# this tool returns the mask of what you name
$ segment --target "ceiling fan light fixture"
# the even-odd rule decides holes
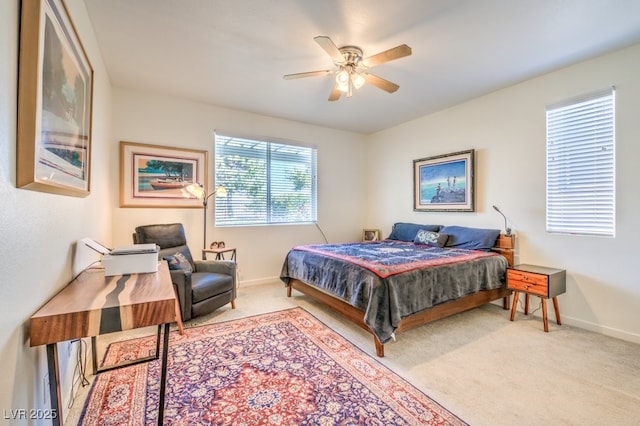
[[[353,72],[351,76],[351,79],[354,86],[357,89],[361,88],[364,84],[365,82],[365,78],[361,75],[358,73]]]
[[[336,73],[336,77],[335,79],[339,90],[345,93],[349,92],[350,71],[343,67],[340,71]]]
[[[329,101],[338,101],[344,92],[348,98],[352,96],[354,89],[360,89],[365,83],[370,84],[389,93],[393,93],[399,89],[398,85],[368,72],[369,68],[394,60],[411,55],[411,48],[404,44],[364,58],[362,50],[358,47],[350,45],[339,47],[327,36],[318,36],[313,39],[331,58],[338,69],[334,71],[328,70],[315,71],[284,75],[285,80],[331,74],[335,75],[335,82],[328,98]]]
[[[338,83],[338,85],[342,85],[346,86],[348,84],[349,76],[349,71],[343,68],[336,75],[336,83]]]

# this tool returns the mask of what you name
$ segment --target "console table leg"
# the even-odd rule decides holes
[[[62,401],[60,393],[59,376],[59,370],[57,348],[57,343],[46,344],[49,381],[49,385],[51,404],[51,410],[52,424],[55,426],[62,425],[63,423],[61,408],[62,408]]]
[[[158,421],[158,425],[162,426],[165,406],[166,380],[169,338],[170,324],[166,323],[164,327],[163,346],[162,351],[161,372],[160,385],[159,406]]]
[[[544,331],[547,332],[548,332],[548,325],[547,306],[546,300],[545,298],[541,298],[542,304],[542,313],[543,317]]]
[[[92,336],[91,339],[92,355],[92,359],[93,375],[96,375],[98,371],[97,351],[97,347],[96,336]]]

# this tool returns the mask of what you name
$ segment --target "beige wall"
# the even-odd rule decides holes
[[[76,274],[97,257],[76,246],[77,240],[89,236],[109,244],[111,239],[112,200],[109,194],[113,190],[109,165],[105,160],[111,156],[110,136],[111,91],[83,2],[79,0],[67,1],[69,9],[95,72],[91,177],[91,194],[85,198],[56,195],[15,188],[17,70],[18,66],[19,0],[9,0],[0,2],[0,100],[0,234],[0,310],[2,317],[0,324],[0,365],[4,367],[0,379],[0,410],[9,417],[10,410],[41,408],[48,407],[50,402],[46,382],[46,356],[44,347],[33,348],[29,347],[28,328],[29,318]],[[59,344],[63,394],[65,401],[69,399],[70,379],[73,367],[74,344],[70,353],[68,343]]]
[[[318,222],[330,242],[360,239],[364,222],[366,198],[366,180],[364,159],[366,154],[365,138],[361,135],[227,109],[179,99],[117,88],[114,93],[113,141],[112,157],[113,170],[117,170],[118,143],[123,141],[190,148],[209,151],[208,186],[213,188],[214,158],[214,130],[220,130],[232,134],[258,137],[262,136],[293,141],[316,146],[318,150]],[[313,225],[286,225],[214,228],[213,211],[213,198],[207,212],[208,242],[224,240],[226,245],[236,247],[239,264],[240,282],[254,283],[278,277],[286,253],[294,245],[323,242],[322,233]],[[182,222],[185,226],[190,247],[194,256],[199,256],[203,235],[203,210],[196,209],[121,208],[117,203],[114,212],[114,240],[116,244],[130,244],[132,232],[136,226],[154,223]],[[111,178],[115,185],[118,178],[115,172]],[[113,193],[113,202],[118,203],[117,194]]]
[[[368,137],[171,98],[121,89],[112,90],[82,0],[66,1],[95,71],[91,195],[83,199],[15,189],[15,157],[19,0],[0,1],[0,147],[0,270],[0,312],[4,313],[0,328],[0,362],[5,372],[0,379],[0,410],[48,408],[44,348],[29,348],[28,318],[96,256],[76,246],[76,241],[89,235],[109,245],[130,244],[132,229],[141,224],[180,221],[187,225],[188,238],[195,251],[202,245],[202,210],[193,209],[138,209],[118,207],[119,140],[209,150],[209,186],[213,183],[213,133],[215,129],[258,136],[269,136],[317,145],[319,152],[319,223],[331,242],[359,239],[363,227],[380,228],[385,237],[396,220],[502,228],[502,218],[490,208],[495,203],[507,214],[518,236],[520,261],[564,268],[568,271],[568,292],[559,299],[565,323],[640,342],[640,322],[636,321],[640,302],[640,283],[633,269],[640,230],[635,217],[640,208],[633,172],[640,149],[636,112],[640,106],[640,45],[537,78]],[[551,235],[545,233],[545,141],[544,105],[614,84],[617,88],[617,238],[600,238]],[[472,148],[477,149],[477,213],[417,213],[412,211],[412,159]],[[243,285],[277,277],[287,250],[293,245],[323,241],[319,230],[312,226],[286,226],[215,228],[209,219],[208,235],[237,246]],[[68,343],[60,344],[64,377],[69,375]],[[68,398],[69,379],[64,379],[64,395]]]
[[[640,108],[640,44],[630,48],[569,67],[378,133],[370,138],[369,164],[385,165],[369,172],[371,202],[366,221],[389,231],[394,221],[412,221],[422,223],[457,224],[482,227],[503,228],[503,219],[491,208],[495,203],[505,213],[518,236],[520,262],[567,269],[567,293],[559,297],[560,311],[566,323],[640,343],[640,281],[635,270],[640,229],[637,219],[640,203],[637,186],[637,159],[640,155],[640,130],[637,112]],[[547,234],[545,230],[546,148],[545,106],[578,95],[612,86],[616,85],[616,210],[617,232],[615,238],[591,237]],[[477,152],[476,179],[476,213],[414,212],[412,204],[412,160],[472,148]],[[386,191],[397,196],[393,200],[380,197]]]

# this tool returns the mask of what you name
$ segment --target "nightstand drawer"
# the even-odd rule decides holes
[[[514,270],[507,270],[507,284],[508,288],[518,291],[522,291],[546,297],[550,296],[549,295],[548,276]]]
[[[548,287],[545,285],[540,285],[530,282],[526,282],[514,280],[508,280],[508,288],[513,290],[525,292],[545,297],[548,297]]]

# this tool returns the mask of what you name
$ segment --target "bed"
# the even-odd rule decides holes
[[[513,265],[515,236],[502,235],[500,231],[465,227],[395,223],[389,238],[379,241],[295,246],[286,256],[280,276],[287,288],[287,296],[291,297],[293,288],[323,303],[373,334],[376,354],[384,357],[384,344],[394,339],[398,333],[496,300],[503,299],[503,308],[508,309],[510,292],[505,285],[506,268]]]

